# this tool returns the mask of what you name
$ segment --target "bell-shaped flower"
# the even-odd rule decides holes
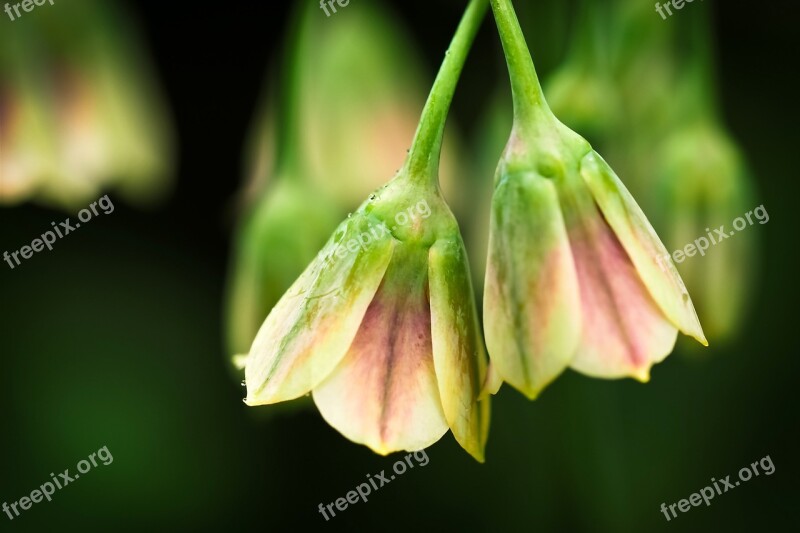
[[[239,225],[227,292],[226,327],[228,353],[233,356],[235,366],[243,368],[251,342],[267,314],[315,256],[344,214],[354,209],[400,167],[416,127],[415,110],[425,101],[419,66],[410,42],[379,2],[353,12],[333,25],[321,16],[317,5],[309,2],[297,7],[286,44],[287,57],[279,75],[270,80],[249,138],[247,180],[242,196],[244,214]],[[441,174],[445,193],[452,203],[453,176],[444,168]],[[443,166],[448,158],[446,146],[443,152]]]
[[[497,171],[491,215],[490,240],[484,297],[484,319],[487,347],[493,365],[503,379],[532,399],[568,366],[591,376],[611,378],[630,376],[647,382],[651,365],[664,359],[673,349],[678,329],[705,344],[705,338],[686,289],[674,266],[660,261],[667,252],[642,211],[614,172],[583,138],[559,122],[547,107],[523,36],[509,0],[491,0],[492,6],[508,63],[514,103],[514,127]]]
[[[594,0],[581,0],[578,5],[575,23],[566,59],[545,83],[544,90],[551,110],[569,127],[580,131],[594,143],[604,139],[619,126],[622,108],[619,93],[612,78],[613,34],[611,30],[611,15],[615,11],[613,7],[600,4]]]
[[[0,203],[20,202],[29,199],[69,208],[82,205],[100,195],[104,188],[114,186],[120,195],[135,203],[145,203],[158,197],[167,189],[172,168],[172,133],[159,92],[152,81],[153,76],[128,21],[130,17],[120,11],[117,2],[86,0],[75,4],[68,10],[44,10],[4,29],[0,37],[0,96],[4,124],[0,125],[3,149],[3,182],[0,186]]]
[[[298,120],[303,132],[303,152],[311,183],[349,210],[353,210],[402,166],[411,139],[417,126],[418,111],[425,101],[428,80],[422,68],[424,64],[410,37],[383,0],[373,0],[335,20],[320,17],[319,6],[312,2],[304,3],[293,66],[298,82],[294,88],[299,103]],[[441,159],[440,183],[451,205],[463,189],[456,181],[457,159],[454,147],[458,146],[457,128],[448,128]]]
[[[457,223],[438,187],[438,169],[445,118],[468,50],[487,7],[485,0],[471,1],[431,92],[406,163],[391,182],[379,189],[340,225],[323,249],[272,310],[252,343],[245,370],[248,405],[270,404],[294,399],[310,393],[324,418],[343,435],[382,454],[403,450],[416,451],[435,443],[450,429],[461,446],[482,462],[489,423],[489,400],[484,393],[488,371],[465,251]]]
[[[656,165],[649,175],[648,190],[654,225],[663,235],[681,274],[693,296],[700,317],[710,337],[720,341],[733,339],[743,320],[751,291],[759,232],[754,229],[743,231],[748,225],[766,223],[770,217],[762,205],[757,207],[751,178],[742,152],[723,124],[714,72],[711,20],[708,6],[698,6],[698,13],[690,20],[688,43],[694,53],[676,59],[678,66],[668,105],[670,122],[656,153]]]
[[[656,226],[661,228],[672,255],[663,256],[664,263],[678,260],[677,267],[693,296],[700,317],[710,337],[719,340],[732,339],[743,319],[751,290],[758,235],[756,230],[739,231],[756,222],[763,225],[769,218],[763,206],[757,207],[744,158],[734,141],[714,120],[701,119],[678,129],[669,137],[659,152],[653,199]],[[747,216],[750,223],[739,224],[740,217],[743,222]]]

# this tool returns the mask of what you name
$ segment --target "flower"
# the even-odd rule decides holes
[[[484,298],[484,325],[489,356],[501,378],[533,399],[568,366],[588,375],[607,378],[630,376],[647,382],[650,368],[671,353],[679,330],[707,344],[689,296],[674,266],[659,261],[667,252],[642,211],[614,172],[583,138],[559,122],[547,107],[525,42],[509,0],[491,0],[509,66],[515,112],[514,127],[497,171],[491,215],[490,239]]]
[[[486,363],[464,248],[455,218],[436,190],[430,191],[420,201],[416,187],[410,187],[407,175],[401,174],[377,193],[341,224],[322,251],[274,308],[254,340],[246,368],[247,405],[258,405],[290,400],[311,392],[324,418],[349,439],[365,444],[382,455],[397,450],[418,450],[438,441],[449,427],[463,447],[481,461],[488,428],[488,401],[477,402],[486,378]]]
[[[130,24],[130,17],[114,3],[95,1],[79,2],[67,11],[48,10],[4,30],[0,36],[0,48],[7,52],[0,61],[0,113],[4,116],[0,136],[4,151],[0,169],[4,178],[0,188],[0,205],[30,200],[66,208],[83,205],[106,188],[115,187],[120,195],[134,203],[143,204],[158,198],[168,189],[173,164],[171,127],[147,60],[140,51],[138,39],[130,28],[123,28],[120,21]]]
[[[230,273],[226,314],[226,330],[229,352],[233,357],[234,366],[241,368],[245,365],[244,357],[265,317],[325,243],[340,217],[340,209],[297,175],[287,174],[274,178],[268,189],[248,211],[243,218],[238,234]]]
[[[714,118],[707,117],[680,128],[669,136],[658,155],[659,169],[655,178],[653,205],[656,225],[663,228],[666,242],[673,251],[693,243],[702,247],[701,241],[709,245],[707,235],[724,223],[730,225],[733,220],[747,212],[755,203],[752,185],[744,158],[735,142]],[[752,277],[757,268],[754,260],[757,256],[757,231],[746,231],[706,252],[701,250],[702,257],[682,262],[679,267],[683,278],[694,296],[698,312],[710,336],[719,341],[733,339],[743,319],[752,288]]]
[[[324,247],[270,313],[255,338],[245,366],[248,405],[270,404],[295,399],[310,393],[325,420],[352,441],[366,445],[381,455],[401,450],[416,451],[435,443],[450,429],[460,445],[479,461],[483,461],[489,421],[488,368],[464,247],[457,222],[441,194],[438,181],[439,160],[446,116],[466,55],[487,7],[486,0],[471,0],[427,101],[408,158],[393,180],[379,189],[340,225]]]
[[[267,92],[256,119],[248,150],[247,182],[241,195],[245,204],[230,272],[226,314],[227,347],[236,367],[243,368],[249,347],[265,317],[325,243],[341,219],[401,166],[416,125],[415,111],[422,100],[419,63],[407,38],[380,4],[365,6],[332,25],[319,15],[318,7],[308,2],[295,11],[286,45],[288,60],[273,82],[277,90]],[[445,168],[442,173],[444,193],[453,201],[447,184],[456,185]]]

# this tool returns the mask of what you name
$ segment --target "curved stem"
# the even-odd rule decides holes
[[[527,44],[510,0],[491,0],[491,4],[506,58],[511,83],[515,122],[523,121],[525,123],[532,121],[543,110],[549,110],[544,97]]]
[[[488,0],[471,0],[461,20],[443,61],[423,110],[420,123],[416,132],[405,166],[411,180],[431,185],[438,186],[438,169],[442,142],[446,120],[457,84],[467,56],[488,7]]]

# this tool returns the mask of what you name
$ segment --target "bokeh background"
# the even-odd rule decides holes
[[[225,294],[242,182],[247,170],[243,155],[264,90],[265,74],[275,71],[289,19],[290,3],[134,2],[120,25],[137,24],[166,97],[177,140],[175,188],[147,208],[133,207],[109,192],[116,211],[99,217],[14,270],[0,263],[0,503],[14,501],[105,445],[115,462],[95,469],[12,522],[0,513],[3,531],[46,531],[69,524],[87,531],[162,529],[205,531],[251,527],[269,531],[315,530],[572,531],[775,531],[796,529],[798,405],[794,392],[800,369],[794,335],[797,294],[796,177],[798,9],[793,1],[761,3],[738,1],[713,3],[719,100],[726,126],[745,153],[757,187],[756,199],[769,211],[770,223],[751,227],[760,241],[754,296],[735,341],[697,351],[680,344],[673,356],[654,368],[651,383],[594,380],[569,371],[533,403],[505,386],[494,402],[486,465],[476,464],[448,435],[427,451],[430,460],[326,522],[316,509],[350,492],[369,475],[391,467],[397,457],[382,458],[340,436],[312,409],[246,408],[241,400],[245,393],[228,359],[223,330]],[[462,77],[450,120],[466,141],[481,138],[482,112],[506,80],[499,41],[488,17]],[[461,13],[462,2],[409,0],[391,8],[420,51],[426,85],[431,82]],[[570,15],[558,1],[516,3],[530,24],[527,38],[540,74],[546,79],[567,53]],[[0,251],[17,249],[74,212],[28,202],[0,209]],[[769,454],[777,469],[667,523],[658,507],[673,503]],[[687,23],[695,6],[689,5],[662,24]],[[36,10],[15,22],[0,18],[0,33],[37,15]],[[465,170],[477,166],[466,148],[457,157]],[[360,6],[353,0],[327,24]],[[68,1],[36,9],[70,10]]]

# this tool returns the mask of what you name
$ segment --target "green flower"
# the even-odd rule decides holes
[[[281,72],[277,97],[269,92],[256,119],[248,148],[248,180],[242,195],[247,206],[239,228],[229,284],[226,322],[228,353],[234,355],[236,366],[243,367],[246,354],[262,321],[317,253],[345,213],[354,209],[402,165],[408,143],[416,128],[414,114],[424,100],[418,63],[408,40],[379,4],[361,7],[331,24],[312,3],[297,8],[286,47],[289,52]]]
[[[485,334],[490,357],[501,378],[532,398],[568,366],[592,376],[610,378],[631,376],[647,382],[651,365],[664,359],[672,351],[678,330],[707,343],[681,278],[670,263],[663,268],[661,259],[667,252],[643,213],[614,172],[583,138],[559,122],[546,105],[528,50],[509,0],[491,0],[508,63],[515,111],[513,130],[495,177],[484,301]]]
[[[717,124],[706,120],[678,129],[665,143],[659,155],[654,207],[659,227],[664,227],[665,239],[671,250],[682,250],[691,244],[690,257],[685,257],[677,267],[694,297],[698,312],[711,338],[722,340],[733,336],[741,323],[750,293],[751,277],[755,268],[754,262],[757,233],[755,229],[735,233],[735,237],[728,237],[735,219],[743,217],[756,206],[743,157],[734,143]],[[725,241],[721,240],[716,231],[724,225]],[[764,217],[757,213],[759,223],[764,223]]]
[[[449,428],[460,445],[482,462],[489,423],[489,401],[483,392],[488,372],[464,247],[457,223],[438,188],[438,167],[446,115],[468,50],[487,7],[485,0],[471,1],[432,89],[406,163],[391,182],[379,189],[340,225],[323,249],[272,310],[255,338],[246,364],[247,405],[262,405],[295,399],[311,392],[323,418],[350,440],[367,445],[378,453],[422,449],[439,440]]]
[[[4,28],[0,42],[0,98],[13,120],[7,131],[0,132],[4,149],[2,171],[12,179],[0,186],[0,202],[18,202],[30,198],[65,207],[81,206],[100,195],[103,189],[112,184],[129,201],[144,203],[161,195],[168,186],[172,168],[172,132],[148,63],[139,51],[140,46],[128,23],[122,24],[119,20],[131,18],[113,3],[86,0],[72,5],[66,10],[44,10]]]

